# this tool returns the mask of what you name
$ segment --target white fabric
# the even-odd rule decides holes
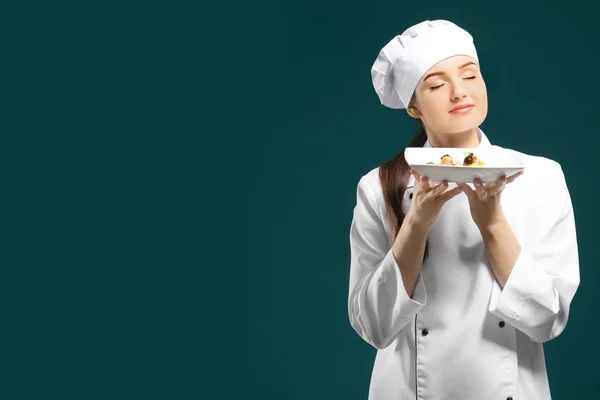
[[[426,400],[495,400],[547,400],[551,398],[542,344],[560,335],[566,327],[570,304],[579,285],[579,265],[574,216],[570,196],[561,167],[554,160],[518,153],[525,161],[525,173],[505,188],[502,197],[502,207],[522,249],[504,289],[500,288],[491,271],[480,232],[472,220],[466,196],[462,193],[445,204],[428,234],[429,254],[423,265],[412,299],[405,291],[399,266],[391,250],[392,239],[377,167],[360,178],[350,232],[351,259],[348,310],[351,325],[362,338],[378,350],[374,363],[369,394],[369,400],[415,399]],[[480,146],[493,146],[482,131]],[[429,333],[423,337],[422,329],[427,329]],[[411,202],[405,202],[407,212]]]
[[[468,32],[451,22],[443,20],[428,21],[420,23],[409,28],[402,34],[395,37],[381,50],[371,69],[372,82],[382,104],[388,107],[398,109],[407,108],[418,82],[429,69],[439,62],[447,58],[458,55],[470,56],[479,62],[472,36]]]

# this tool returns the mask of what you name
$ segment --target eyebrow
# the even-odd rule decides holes
[[[445,73],[443,72],[435,72],[428,74],[423,80],[423,82],[427,80],[429,78],[434,76],[445,75]],[[472,61],[470,61],[460,66],[458,69],[461,69],[467,66],[472,65],[476,65],[476,63]]]

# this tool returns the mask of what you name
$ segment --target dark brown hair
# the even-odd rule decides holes
[[[404,157],[404,150],[403,150],[392,159],[386,162],[380,166],[379,173],[384,199],[387,206],[390,229],[392,233],[392,240],[396,237],[406,216],[402,209],[402,200],[406,191],[410,175],[410,167]],[[421,147],[427,142],[427,137],[425,129],[421,122],[415,135],[409,143],[407,147]]]

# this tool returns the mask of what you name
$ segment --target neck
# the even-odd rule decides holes
[[[427,134],[429,142],[433,147],[456,148],[475,148],[479,146],[481,139],[478,128],[474,128],[464,132],[448,134],[448,133],[437,134],[428,132]]]

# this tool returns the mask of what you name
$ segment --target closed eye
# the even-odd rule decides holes
[[[445,83],[441,84],[437,86],[431,87],[431,90],[435,90],[440,88],[445,85],[443,84]],[[471,80],[476,78],[476,76],[471,76],[473,77],[467,77],[463,79],[467,79]]]

